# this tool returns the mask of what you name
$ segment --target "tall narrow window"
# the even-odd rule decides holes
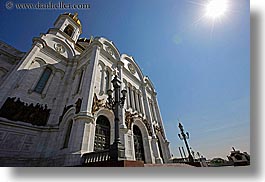
[[[132,108],[132,99],[131,88],[132,87],[128,86],[128,93],[130,105],[128,106]]]
[[[37,84],[34,89],[34,91],[41,94],[43,91],[45,87],[52,72],[53,71],[49,68],[45,68],[45,69],[40,78]]]
[[[82,69],[80,76],[77,88],[76,92],[77,94],[80,90],[82,79],[83,75],[83,71]]]
[[[109,70],[106,70],[105,84],[105,90],[106,94],[107,92],[110,88],[109,87],[110,83],[109,85],[110,79],[110,74]]]
[[[71,25],[67,25],[65,29],[64,30],[64,31],[67,35],[71,37],[73,33],[74,29],[75,28]]]
[[[139,105],[140,113],[143,113],[142,102],[140,93],[138,93],[138,97]]]
[[[136,111],[139,111],[137,100],[138,98],[136,96],[136,91],[134,88],[133,92],[134,102],[134,107]]]
[[[63,148],[67,148],[68,146],[71,133],[73,122],[73,120],[71,120],[68,125],[64,140]]]

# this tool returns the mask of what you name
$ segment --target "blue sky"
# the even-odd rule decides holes
[[[185,129],[190,132],[191,137],[189,142],[194,150],[209,158],[216,157],[226,157],[229,153],[232,146],[241,150],[250,152],[250,44],[250,20],[249,0],[230,1],[228,12],[221,21],[216,21],[214,25],[210,19],[205,18],[198,20],[204,13],[204,7],[199,5],[207,0],[177,0],[142,1],[138,0],[132,1],[117,0],[109,1],[98,0],[84,1],[79,0],[74,3],[89,3],[92,7],[87,10],[77,10],[83,27],[83,33],[80,37],[103,36],[113,41],[121,53],[126,53],[132,56],[143,70],[144,74],[150,77],[158,93],[158,99],[167,137],[170,142],[171,151],[176,156],[180,156],[176,147],[183,146],[183,142],[179,140],[177,135],[179,131],[177,127],[179,118],[183,124]],[[5,8],[5,1],[1,1],[0,41],[1,40],[25,52],[30,49],[33,37],[39,36],[39,33],[45,33],[53,24],[59,14],[66,12],[75,12],[75,10],[18,10],[14,8],[10,10]],[[25,2],[35,2],[27,0]],[[63,1],[66,3],[71,1]]]

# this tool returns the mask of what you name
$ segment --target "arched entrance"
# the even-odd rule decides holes
[[[101,115],[101,116],[98,117],[96,121],[96,127],[94,143],[94,151],[99,151],[107,149],[109,149],[110,145],[110,124],[108,118],[105,118],[107,117]]]
[[[135,125],[133,126],[134,142],[135,158],[136,160],[140,160],[145,162],[145,157],[144,152],[143,141],[141,132],[139,128],[137,128],[139,127]]]

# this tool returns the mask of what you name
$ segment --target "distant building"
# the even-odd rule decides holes
[[[49,29],[47,33],[34,38],[32,47],[27,53],[23,53],[2,42],[0,42],[0,121],[0,166],[76,166],[82,163],[82,155],[86,153],[108,149],[114,138],[114,113],[106,107],[107,90],[112,88],[111,80],[116,74],[122,82],[122,87],[126,89],[128,93],[124,111],[121,116],[120,129],[121,141],[125,147],[125,155],[127,160],[143,160],[146,164],[167,163],[170,157],[169,144],[166,137],[154,87],[149,78],[143,75],[142,71],[132,57],[125,54],[120,54],[113,42],[101,37],[87,39],[79,37],[82,32],[82,25],[76,14],[60,14],[54,24],[54,27]]]

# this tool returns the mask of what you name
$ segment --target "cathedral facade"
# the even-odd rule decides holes
[[[82,155],[108,150],[114,139],[114,112],[107,107],[108,90],[113,89],[112,80],[115,75],[120,79],[122,88],[128,92],[120,118],[119,128],[121,142],[125,148],[125,160],[140,160],[147,164],[168,163],[170,157],[169,142],[167,141],[157,100],[157,94],[151,81],[148,77],[143,75],[141,70],[133,58],[125,54],[121,54],[112,41],[102,37],[80,38],[82,31],[82,26],[77,14],[65,13],[60,15],[54,23],[54,27],[49,29],[47,33],[34,38],[31,49],[26,54],[0,41],[0,146],[0,166],[82,166]]]

